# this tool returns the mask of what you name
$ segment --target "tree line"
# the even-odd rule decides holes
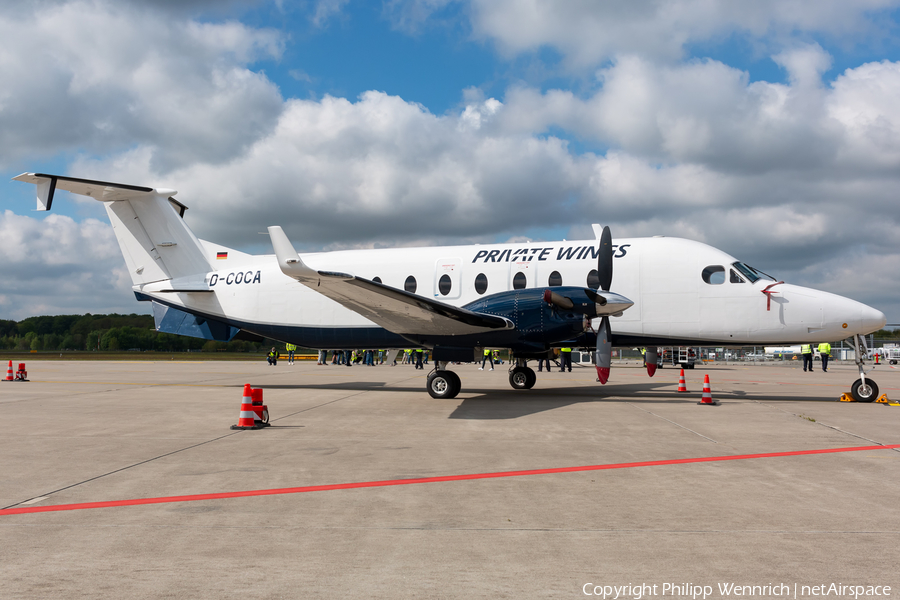
[[[168,352],[203,351],[256,352],[276,344],[271,339],[258,342],[235,340],[227,343],[156,332],[153,316],[133,314],[125,315],[115,314],[93,315],[89,313],[84,315],[32,316],[21,321],[0,320],[0,349],[19,351],[153,351]]]

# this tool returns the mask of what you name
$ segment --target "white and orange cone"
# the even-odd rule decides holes
[[[234,430],[259,429],[262,427],[255,424],[255,414],[252,404],[252,388],[249,384],[245,384],[243,394],[238,424],[230,427]]]
[[[8,370],[7,375],[5,381],[14,381],[13,364],[11,359],[8,364]]]
[[[717,406],[721,404],[714,400],[711,395],[710,383],[708,373],[704,379],[702,400],[697,404],[702,405],[713,405]]]
[[[685,393],[688,392],[686,386],[684,370],[683,367],[680,372],[680,376],[679,379],[677,392]]]

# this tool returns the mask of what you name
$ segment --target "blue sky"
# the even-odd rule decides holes
[[[279,223],[303,250],[355,247],[590,237],[590,222],[610,224],[616,236],[676,235],[705,241],[786,280],[858,298],[885,311],[891,322],[900,322],[896,191],[900,170],[900,49],[898,0],[776,0],[745,3],[684,0],[619,3],[496,0],[284,1],[109,2],[104,0],[52,0],[0,6],[0,75],[7,84],[0,94],[0,171],[8,178],[24,171],[43,171],[178,189],[192,228],[203,238],[248,251],[267,252],[256,232]],[[102,208],[91,200],[56,202],[52,217],[35,213],[31,187],[11,181],[2,187],[0,262],[0,319],[69,312],[144,309],[135,303]],[[45,292],[61,253],[75,276],[57,295]]]

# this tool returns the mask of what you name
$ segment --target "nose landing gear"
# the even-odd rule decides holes
[[[866,378],[866,372],[864,366],[865,357],[869,355],[864,335],[856,334],[850,339],[855,351],[855,361],[857,365],[860,377],[851,387],[851,395],[855,401],[869,403],[874,401],[878,397],[879,387],[872,379]]]

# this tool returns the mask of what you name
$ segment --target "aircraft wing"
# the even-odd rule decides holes
[[[515,328],[507,318],[471,311],[348,274],[311,269],[300,259],[281,227],[268,227],[279,265],[283,273],[368,319],[391,332],[399,334],[434,335],[461,335]]]

